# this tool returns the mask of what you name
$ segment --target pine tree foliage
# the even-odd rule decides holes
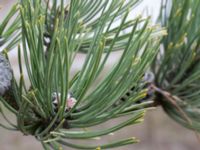
[[[155,72],[156,80],[156,84],[160,89],[158,97],[165,111],[174,119],[183,125],[196,131],[200,131],[200,105],[199,101],[200,97],[200,44],[200,30],[199,26],[200,20],[198,16],[200,15],[200,1],[192,0],[191,1],[185,0],[172,0],[172,7],[169,14],[168,4],[169,1],[163,1],[163,7],[161,13],[161,17],[163,25],[167,28],[168,32],[168,36],[164,37],[162,42],[163,48],[157,60],[157,64],[153,67]]]
[[[18,52],[19,68],[21,76],[20,81],[13,78],[11,87],[8,95],[1,96],[1,101],[4,106],[16,115],[17,121],[16,125],[7,119],[9,126],[1,124],[1,126],[12,130],[19,130],[26,135],[33,135],[40,141],[45,149],[60,149],[62,145],[78,149],[107,149],[139,142],[136,138],[129,138],[102,145],[80,145],[76,143],[76,139],[83,140],[88,139],[88,140],[110,134],[123,128],[141,122],[144,115],[145,107],[150,103],[139,101],[146,96],[147,92],[144,88],[146,83],[143,78],[144,74],[157,54],[161,38],[165,32],[162,28],[150,25],[150,19],[139,16],[131,20],[126,19],[131,11],[139,2],[138,0],[94,0],[72,0],[67,4],[62,0],[45,1],[39,0],[22,0],[15,5],[0,27],[0,34],[3,40],[5,47],[4,54],[13,49],[18,43]],[[97,85],[92,85],[98,78],[112,52],[117,50],[121,50],[122,54],[119,60],[114,66]],[[70,76],[70,74],[75,57],[79,52],[84,52],[86,57],[83,67],[74,76]],[[126,121],[116,124],[109,128],[100,130],[90,130],[91,127],[104,123],[112,119],[118,118],[124,116],[130,116]],[[23,74],[27,72],[31,86],[27,87]],[[15,13],[18,13],[15,21],[6,28],[10,19]],[[71,97],[75,100],[73,105],[69,106],[68,101]],[[25,59],[25,69],[22,64],[22,59]],[[53,102],[53,93],[57,103]],[[3,109],[1,109],[0,113],[4,114]],[[86,132],[84,128],[90,128]],[[114,25],[117,20],[118,24]]]

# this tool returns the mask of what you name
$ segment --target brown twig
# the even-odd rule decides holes
[[[177,103],[177,101],[181,101],[181,99],[180,99],[176,96],[172,95],[172,94],[157,87],[153,84],[151,84],[151,89],[152,87],[155,91],[156,92],[157,92],[166,98],[166,100],[168,100],[178,111],[187,122],[192,126],[192,124],[193,124],[191,119],[189,117]],[[195,135],[197,139],[199,142],[200,144],[200,136],[197,130],[194,130]]]

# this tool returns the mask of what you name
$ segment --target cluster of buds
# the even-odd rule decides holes
[[[72,93],[68,93],[67,95],[66,106],[65,105],[67,111],[68,110],[69,110],[73,108],[77,101],[73,96]],[[52,101],[53,105],[57,110],[58,107],[59,101],[60,103],[61,93],[57,92],[53,92],[52,97]]]
[[[151,86],[155,79],[155,76],[152,72],[148,71],[149,72],[146,72],[143,78],[143,81],[146,83],[147,91],[148,89],[147,94],[147,98],[151,97],[154,93],[154,89],[151,87],[153,86]]]
[[[153,73],[153,72],[152,72],[149,71],[145,73],[143,79],[144,82],[149,83],[153,83],[155,79],[155,77]]]
[[[1,54],[0,55],[0,96],[3,96],[4,95],[6,91],[8,91],[11,86],[11,81],[13,76],[12,74],[12,70],[10,65],[7,59]]]

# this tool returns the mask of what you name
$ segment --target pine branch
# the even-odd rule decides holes
[[[154,68],[156,75],[156,85],[160,88],[170,93],[174,98],[173,103],[168,100],[165,96],[160,98],[158,96],[158,100],[161,100],[161,104],[169,115],[177,121],[183,125],[196,131],[200,131],[199,128],[200,126],[199,121],[199,104],[200,92],[199,87],[200,75],[199,69],[200,65],[199,60],[199,43],[200,39],[199,35],[200,31],[199,26],[200,21],[198,17],[197,17],[200,12],[198,8],[200,5],[199,1],[175,0],[177,1],[173,1],[172,6],[170,13],[167,10],[167,6],[165,3],[161,12],[161,16],[164,24],[163,25],[167,27],[168,32],[168,36],[164,37],[163,42],[164,51],[160,55],[158,59]]]
[[[150,18],[143,18],[139,16],[132,20],[127,20],[130,10],[138,4],[138,1],[127,0],[127,1],[120,0],[100,1],[85,0],[81,1],[77,0],[71,0],[69,4],[64,4],[63,0],[58,5],[57,0],[53,0],[51,6],[47,0],[47,4],[40,0],[23,0],[19,3],[20,37],[21,43],[18,47],[19,70],[21,75],[19,83],[13,79],[12,85],[13,89],[12,94],[18,108],[16,108],[5,98],[0,101],[6,105],[9,110],[16,113],[17,121],[17,128],[26,135],[33,135],[40,141],[45,149],[60,149],[60,144],[79,149],[101,149],[117,147],[138,142],[135,138],[129,138],[108,144],[88,146],[71,143],[66,139],[90,139],[109,134],[127,126],[136,124],[141,122],[144,115],[145,109],[150,102],[141,101],[147,94],[145,87],[148,83],[143,77],[146,71],[157,54],[161,39],[165,32],[162,28],[150,25]],[[93,84],[102,72],[109,57],[115,50],[120,50],[122,54],[119,60],[114,66],[97,85]],[[83,129],[104,123],[112,119],[121,117],[122,116],[130,116],[127,120],[112,127],[105,130],[83,131]],[[70,75],[75,56],[83,51],[87,54],[83,66],[75,76]],[[31,86],[26,88],[24,77],[26,69]],[[25,61],[25,68],[22,67],[22,57]],[[116,27],[112,27],[118,19],[119,23]],[[78,128],[78,131],[74,132],[73,128]],[[124,33],[125,29],[128,32]]]

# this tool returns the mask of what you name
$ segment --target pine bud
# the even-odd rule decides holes
[[[1,54],[0,55],[0,95],[3,96],[8,89],[9,91],[9,89],[11,85],[11,81],[13,76],[12,75],[12,70],[10,65],[7,59]]]
[[[72,93],[68,92],[70,93],[67,94],[66,107],[67,110],[73,108],[77,101],[73,96]],[[60,101],[61,93],[57,92],[53,92],[52,95],[52,102],[55,109],[57,109],[59,101]]]

